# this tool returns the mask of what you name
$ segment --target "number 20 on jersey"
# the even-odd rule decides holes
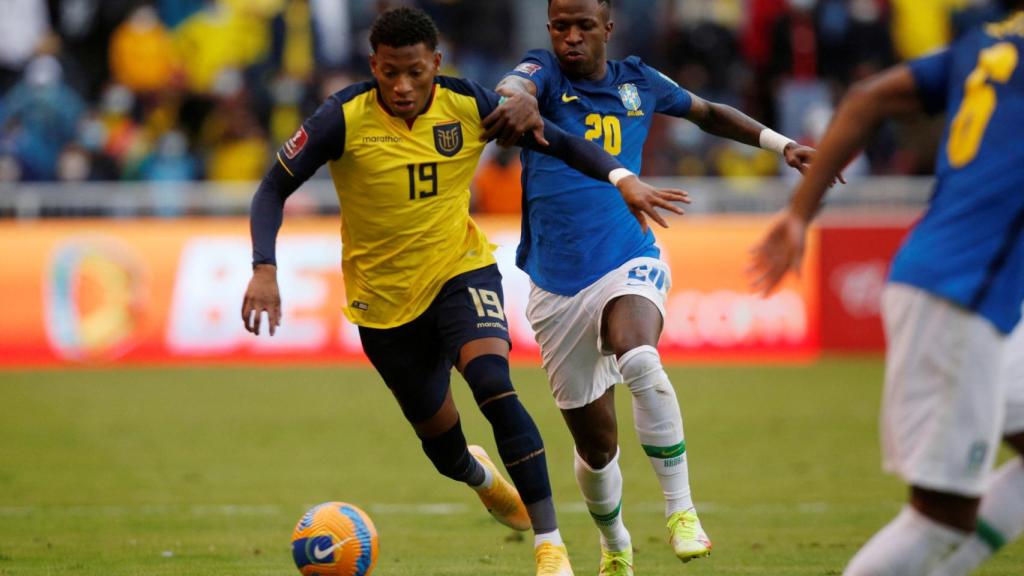
[[[621,124],[618,117],[611,115],[607,116],[603,116],[599,114],[590,114],[585,119],[585,123],[589,130],[584,134],[584,138],[591,141],[597,141],[603,138],[603,145],[605,150],[611,155],[616,156],[621,152],[622,146],[622,135]]]

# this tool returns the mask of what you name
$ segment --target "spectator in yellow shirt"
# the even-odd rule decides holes
[[[134,11],[131,16],[116,28],[111,38],[110,47],[110,68],[114,79],[134,92],[144,94],[156,92],[171,85],[179,73],[178,59],[173,42],[167,30],[160,21],[155,10],[150,6],[141,6]]]

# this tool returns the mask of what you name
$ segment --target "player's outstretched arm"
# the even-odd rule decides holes
[[[545,122],[544,133],[549,144],[545,147],[534,141],[531,134],[527,134],[518,144],[526,148],[561,159],[569,166],[596,180],[611,182],[616,187],[645,232],[648,227],[645,217],[649,217],[663,227],[669,226],[657,209],[661,209],[681,215],[686,211],[677,203],[690,203],[689,194],[682,190],[656,188],[642,181],[600,146],[593,142],[565,132],[552,122]]]
[[[503,97],[503,103],[482,120],[482,124],[485,130],[480,141],[489,141],[495,138],[500,146],[515,146],[524,134],[532,133],[535,141],[544,146],[549,144],[544,135],[544,122],[541,116],[536,98],[537,88],[532,81],[516,76],[507,76],[497,85],[496,92]]]
[[[787,164],[804,174],[817,153],[813,148],[799,144],[787,137],[774,131],[740,111],[728,105],[708,101],[691,94],[692,104],[685,117],[693,122],[705,132],[778,153],[782,156]],[[840,174],[837,178],[840,182],[845,182]]]
[[[795,191],[788,206],[775,220],[762,240],[751,250],[752,260],[748,270],[752,276],[752,287],[764,295],[773,291],[789,271],[799,272],[803,255],[807,228],[819,209],[827,190],[839,172],[865,144],[883,119],[922,110],[913,76],[908,66],[902,65],[887,70],[852,87],[840,106],[820,145],[815,157]]]

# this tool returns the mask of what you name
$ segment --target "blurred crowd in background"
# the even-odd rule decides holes
[[[260,179],[278,147],[327,95],[368,77],[368,28],[377,14],[395,5],[417,5],[434,17],[443,35],[444,73],[467,77],[493,87],[529,48],[548,48],[545,1],[539,0],[0,0],[0,182],[160,181],[250,181]],[[612,58],[636,54],[701,97],[730,104],[799,141],[813,145],[831,118],[834,103],[853,82],[887,66],[938,48],[972,27],[1001,16],[991,0],[613,0]],[[781,173],[776,154],[709,137],[687,121],[659,117],[646,147],[643,171],[650,176],[772,176]],[[927,174],[932,168],[936,123],[887,126],[848,171],[848,176]],[[518,152],[491,147],[475,181],[477,209],[494,213],[518,210]]]

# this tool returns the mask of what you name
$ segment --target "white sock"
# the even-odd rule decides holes
[[[899,515],[869,540],[854,557],[843,572],[843,576],[925,576],[966,539],[967,535],[951,527],[934,522],[908,505],[903,508]]]
[[[997,471],[981,502],[977,530],[956,551],[937,568],[931,572],[929,576],[965,576],[1006,544],[1017,539],[1024,531],[1024,464],[1019,456],[1003,464]]]
[[[621,551],[629,549],[631,545],[631,538],[623,523],[621,510],[622,494],[622,477],[618,462],[619,456],[618,448],[615,457],[601,470],[594,470],[580,456],[574,448],[575,460],[574,466],[576,479],[587,507],[599,531],[602,546],[611,551]]]
[[[486,490],[492,487],[494,482],[494,475],[490,468],[480,463],[480,467],[484,473],[484,477],[481,483],[476,485],[469,483],[470,487],[479,492]]]
[[[633,396],[633,409],[636,432],[648,456],[662,489],[666,504],[665,517],[677,512],[694,508],[690,489],[682,417],[674,389],[663,368],[657,350],[651,346],[640,346],[624,354],[618,361],[618,367]]]
[[[540,547],[539,546],[544,543],[549,543],[555,545],[563,545],[563,541],[560,534],[560,531],[557,529],[552,532],[548,532],[543,534],[535,534],[534,548]]]

